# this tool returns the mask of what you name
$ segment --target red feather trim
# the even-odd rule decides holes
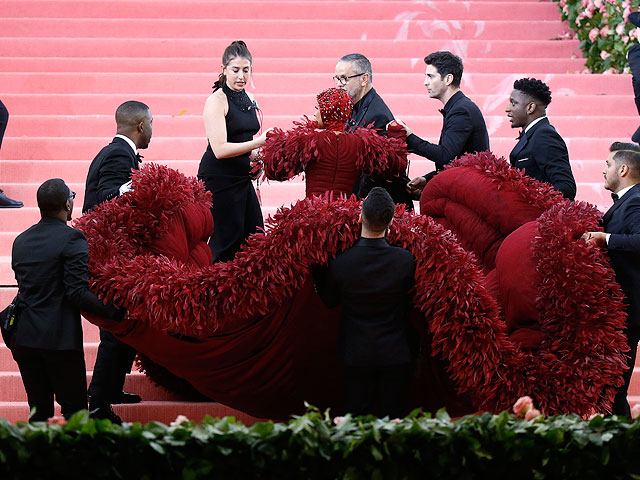
[[[478,408],[496,412],[510,407],[519,396],[532,393],[537,404],[546,414],[576,412],[584,415],[607,406],[611,396],[610,388],[604,398],[597,395],[609,385],[616,385],[622,370],[622,334],[617,330],[623,319],[619,289],[612,282],[613,274],[601,255],[574,238],[580,230],[595,225],[595,211],[581,204],[562,204],[540,219],[540,240],[534,244],[534,254],[545,280],[540,288],[541,309],[545,311],[544,330],[547,336],[541,353],[523,352],[507,339],[497,304],[483,285],[484,277],[471,254],[460,247],[452,234],[429,218],[400,212],[390,229],[389,242],[411,250],[416,258],[415,306],[422,312],[432,337],[432,351],[443,358],[460,391],[476,401]],[[128,308],[132,318],[152,328],[195,336],[206,336],[216,332],[229,331],[284,304],[303,283],[312,264],[326,264],[331,257],[351,246],[358,237],[359,204],[355,199],[333,200],[329,195],[301,200],[290,208],[282,208],[267,222],[266,235],[254,234],[233,261],[199,268],[145,252],[144,243],[162,234],[167,219],[191,202],[207,208],[210,200],[199,183],[165,167],[147,165],[133,177],[134,191],[103,205],[77,222],[88,237],[91,251],[90,267],[95,290],[106,300]],[[569,262],[560,257],[577,249]]]
[[[317,160],[319,153],[316,145],[336,134],[330,129],[319,130],[316,122],[304,117],[302,121],[294,123],[295,127],[287,131],[275,128],[267,134],[267,139],[262,148],[265,178],[280,181],[288,180],[302,172],[311,161]],[[388,176],[394,176],[406,172],[407,166],[407,156],[406,143],[403,139],[380,136],[374,129],[357,127],[353,133],[342,133],[346,135],[356,135],[361,141],[362,146],[357,153],[356,166],[359,172],[372,173]]]

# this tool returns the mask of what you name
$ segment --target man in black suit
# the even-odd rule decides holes
[[[7,109],[0,99],[0,148],[1,146],[4,135],[9,118],[9,114]],[[20,208],[23,206],[23,202],[12,199],[6,196],[0,188],[0,208]]]
[[[410,343],[408,312],[410,307],[410,291],[414,285],[415,263],[413,255],[403,248],[390,246],[385,239],[386,232],[393,219],[395,204],[387,192],[379,187],[374,187],[363,202],[360,220],[362,227],[361,237],[353,246],[330,261],[326,269],[314,268],[314,277],[319,294],[326,305],[330,307],[342,304],[338,351],[344,366],[345,410],[355,415],[374,413],[373,409],[376,398],[379,402],[379,415],[400,418],[407,414],[413,355]]]
[[[640,146],[630,143],[615,142],[611,145],[604,172],[605,188],[611,192],[615,204],[603,215],[602,222],[605,232],[589,232],[583,237],[588,241],[607,249],[617,280],[626,296],[627,312],[626,334],[629,347],[628,368],[624,375],[625,384],[617,391],[612,410],[613,414],[630,416],[630,409],[627,399],[627,393],[633,371],[640,334],[640,155]]]
[[[117,127],[117,134],[111,143],[102,149],[91,163],[87,177],[83,213],[92,209],[98,204],[111,199],[130,190],[132,170],[138,169],[140,160],[138,149],[144,149],[148,147],[152,134],[152,116],[148,106],[143,103],[135,101],[127,101],[117,108],[115,116]],[[112,411],[111,404],[128,403],[138,403],[142,399],[137,395],[122,391],[126,376],[130,372],[136,353],[134,349],[120,341],[112,334],[100,328],[100,343],[89,391],[89,409],[93,418],[108,418],[116,422],[120,421],[119,417]]]
[[[397,122],[403,126],[407,135],[407,143],[409,152],[415,153],[428,159],[435,163],[436,170],[424,176],[413,178],[406,186],[407,191],[414,196],[418,196],[428,181],[439,171],[456,158],[464,154],[489,150],[489,139],[483,115],[477,105],[467,97],[460,89],[460,85],[463,72],[463,63],[459,57],[447,51],[440,51],[429,54],[424,60],[426,65],[424,84],[427,88],[430,97],[440,100],[445,107],[440,111],[443,116],[443,125],[438,144],[434,144],[424,140],[412,133],[410,129],[402,122]]]
[[[347,126],[348,131],[352,131],[357,127],[367,127],[371,125],[377,130],[380,135],[386,135],[386,125],[394,119],[393,115],[389,108],[373,87],[373,75],[370,61],[363,54],[354,53],[342,56],[336,65],[334,80],[339,88],[344,88],[354,103],[351,118]],[[400,177],[373,177],[367,173],[357,177],[353,192],[361,198],[365,197],[374,186],[380,186],[388,191],[396,203],[404,203],[409,210],[413,210],[413,201],[407,194],[404,187],[408,178],[404,176]]]
[[[628,61],[632,76],[632,84],[634,92],[635,104],[638,112],[640,115],[640,44],[635,43],[629,50],[628,55]],[[628,21],[637,27],[640,27],[640,12],[633,12],[628,16]],[[632,136],[632,141],[636,143],[640,143],[640,126]]]
[[[11,351],[20,371],[31,409],[36,408],[29,421],[44,421],[54,415],[54,394],[65,418],[69,418],[74,412],[87,408],[86,377],[80,310],[109,318],[122,318],[122,312],[105,304],[88,289],[88,264],[89,254],[87,241],[83,233],[66,225],[71,218],[75,195],[61,179],[52,179],[42,183],[37,192],[37,200],[42,219],[16,238],[12,250],[12,266],[17,281],[22,309],[11,339]]]
[[[565,142],[550,123],[546,115],[546,108],[551,101],[551,93],[549,87],[543,82],[534,78],[524,78],[515,81],[506,111],[511,123],[512,128],[523,128],[518,142],[510,154],[510,164],[519,169],[524,169],[524,174],[550,184],[566,198],[573,200],[576,194],[576,185],[570,165],[568,152]]]

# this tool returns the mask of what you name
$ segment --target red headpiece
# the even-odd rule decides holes
[[[343,89],[333,87],[323,91],[317,95],[317,100],[323,122],[326,128],[336,128],[343,129],[351,116],[353,104],[346,91]]]

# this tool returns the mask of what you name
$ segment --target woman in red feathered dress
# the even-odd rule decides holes
[[[346,91],[338,88],[330,88],[317,95],[317,110],[313,121],[306,117],[300,122],[294,122],[295,127],[287,131],[276,128],[267,134],[267,139],[262,149],[264,160],[264,174],[266,178],[281,181],[288,180],[304,171],[306,175],[306,196],[319,195],[329,191],[339,194],[351,195],[357,177],[362,172],[393,176],[405,172],[407,168],[407,157],[406,144],[403,139],[379,136],[374,129],[358,128],[352,133],[345,132],[346,123],[351,116],[353,105]]]

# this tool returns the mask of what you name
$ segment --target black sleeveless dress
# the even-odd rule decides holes
[[[232,260],[240,247],[251,234],[263,227],[263,219],[259,203],[249,175],[250,167],[250,152],[234,157],[218,159],[208,145],[199,165],[198,178],[205,183],[205,189],[213,193],[212,213],[214,222],[214,230],[209,242],[213,255],[213,262]],[[228,100],[228,112],[225,118],[228,142],[237,143],[250,141],[260,128],[255,106],[244,90],[236,93],[225,84],[222,89]]]

